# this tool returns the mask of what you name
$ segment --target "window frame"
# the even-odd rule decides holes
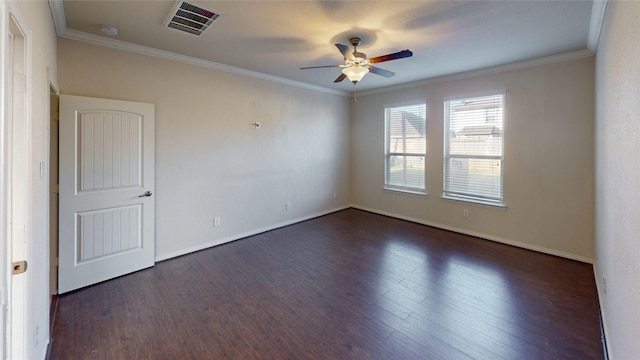
[[[391,191],[419,195],[427,195],[427,168],[426,164],[427,154],[427,118],[428,104],[426,100],[425,101],[398,103],[384,106],[384,184],[383,189]],[[413,107],[422,106],[424,109],[424,118],[423,120],[424,134],[422,138],[424,142],[424,148],[422,153],[412,152],[391,152],[390,119],[390,111],[397,109],[409,107]],[[393,156],[408,157],[417,157],[422,159],[422,165],[424,169],[422,173],[423,184],[423,188],[390,184],[391,160]],[[402,136],[406,138],[406,132]]]
[[[504,157],[505,151],[504,142],[506,111],[506,90],[500,90],[489,92],[464,96],[447,97],[443,99],[443,108],[444,112],[443,117],[443,149],[443,191],[442,198],[444,199],[501,207],[506,207],[504,199]],[[501,124],[501,155],[496,155],[453,154],[450,154],[450,130],[450,101],[470,100],[490,96],[501,96],[501,111],[502,115]],[[450,170],[450,159],[459,159],[498,160],[500,163],[500,197],[491,197],[476,193],[468,192],[454,191],[448,188],[447,176]]]

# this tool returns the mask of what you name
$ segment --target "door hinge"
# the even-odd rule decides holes
[[[23,273],[27,270],[27,261],[23,260],[24,261],[13,262],[12,265],[12,275],[15,275]]]

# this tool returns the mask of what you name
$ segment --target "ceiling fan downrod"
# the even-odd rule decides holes
[[[362,53],[357,51],[357,46],[359,46],[361,42],[361,39],[358,37],[353,37],[349,39],[349,40],[354,49],[353,54],[353,56],[357,59],[365,60],[366,58],[366,54]]]

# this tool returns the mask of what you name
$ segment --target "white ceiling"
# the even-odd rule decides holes
[[[188,1],[221,15],[201,37],[164,27],[168,16],[178,2],[174,0],[116,1],[112,0],[50,0],[59,36],[126,49],[143,49],[142,53],[158,53],[166,56],[192,60],[206,66],[255,75],[279,78],[339,91],[351,91],[354,85],[347,80],[337,84],[332,81],[341,73],[339,68],[300,70],[299,67],[338,64],[343,62],[342,56],[333,43],[349,44],[348,38],[355,36],[363,38],[359,50],[372,57],[408,49],[413,51],[414,57],[379,63],[378,67],[397,72],[391,79],[369,73],[356,87],[361,91],[396,85],[510,63],[587,49],[593,50],[594,28],[592,17],[593,1],[521,1],[326,1],[322,0],[266,1]],[[100,33],[100,24],[114,25],[121,31],[114,37]]]

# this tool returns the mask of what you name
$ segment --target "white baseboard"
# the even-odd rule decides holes
[[[593,259],[569,253],[521,242],[472,231],[432,222],[379,210],[353,204],[350,207],[357,209],[412,222],[459,233],[493,241],[509,245],[534,251],[561,257],[586,263],[593,264]]]
[[[335,208],[322,212],[290,220],[265,227],[200,244],[171,253],[156,256],[155,261],[157,262],[166,260],[219,245],[283,227],[350,208],[353,208],[395,218],[459,233],[522,248],[569,259],[591,264],[594,263],[593,259],[569,253],[508,239],[503,238],[446,225],[415,218],[375,209],[353,204]],[[598,285],[598,280],[596,277],[596,282]]]
[[[332,213],[350,208],[352,206],[346,205],[346,206],[334,208],[329,210],[298,218],[279,223],[269,226],[230,236],[225,238],[209,241],[195,246],[182,249],[178,251],[167,254],[160,255],[155,257],[155,261],[158,262],[195,252],[216,246],[234,241],[283,227]]]

